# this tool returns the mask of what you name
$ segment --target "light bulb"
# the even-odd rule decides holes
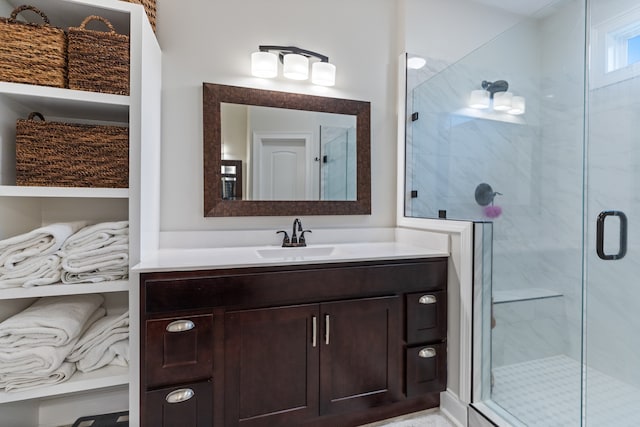
[[[284,56],[283,75],[287,78],[295,80],[304,80],[308,79],[309,69],[308,58],[302,55],[298,54],[288,54]]]
[[[497,111],[507,111],[511,109],[513,93],[509,92],[495,92],[493,99],[493,109]]]
[[[311,79],[312,83],[317,85],[324,86],[335,86],[335,78],[336,68],[333,64],[326,62],[316,62],[312,64],[312,75]]]
[[[473,90],[471,93],[469,103],[469,107],[476,109],[485,109],[489,107],[490,103],[490,95],[488,91],[484,90]]]
[[[526,102],[524,97],[520,96],[513,96],[512,99],[512,104],[511,109],[507,111],[509,114],[516,115],[520,115],[525,113],[526,109]]]
[[[251,54],[251,71],[253,76],[265,78],[271,78],[276,77],[278,72],[277,55],[267,52],[258,51]]]

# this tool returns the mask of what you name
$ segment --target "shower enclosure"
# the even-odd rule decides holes
[[[541,0],[538,12],[520,18],[518,23],[453,64],[443,64],[430,57],[422,69],[407,69],[406,186],[405,216],[474,221],[475,234],[475,276],[474,335],[479,383],[474,383],[473,405],[495,422],[529,426],[640,426],[640,253],[640,51],[640,6],[636,0]]]

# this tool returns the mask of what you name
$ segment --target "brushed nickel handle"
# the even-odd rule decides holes
[[[431,358],[436,356],[436,350],[433,348],[424,348],[419,351],[418,356],[422,358]]]
[[[325,344],[328,345],[329,345],[330,341],[330,317],[327,313],[327,315],[325,315]]]
[[[315,348],[317,345],[317,320],[316,316],[313,316],[312,319],[312,346]]]
[[[173,391],[166,396],[165,400],[169,403],[173,404],[174,403],[179,403],[184,402],[192,398],[195,394],[193,390],[189,388],[183,388],[185,389],[180,389]]]
[[[419,304],[433,304],[437,302],[436,296],[432,295],[424,295],[419,298]]]
[[[178,321],[174,321],[167,325],[166,330],[166,331],[171,332],[181,332],[190,330],[195,328],[195,324],[190,320],[176,320]]]

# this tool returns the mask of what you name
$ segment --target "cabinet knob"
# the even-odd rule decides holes
[[[166,331],[171,332],[181,332],[190,330],[195,328],[195,324],[192,321],[188,320],[176,320],[178,321],[174,321],[167,325],[166,330]]]
[[[418,356],[422,358],[431,358],[436,356],[436,350],[433,348],[424,348],[419,351]]]
[[[195,394],[193,390],[189,388],[180,389],[173,391],[166,396],[165,400],[169,403],[173,404],[174,403],[180,403],[188,400],[192,398]]]
[[[418,302],[421,304],[433,304],[437,302],[436,296],[432,295],[424,295],[420,297]]]

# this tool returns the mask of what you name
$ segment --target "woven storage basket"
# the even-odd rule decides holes
[[[148,17],[150,23],[154,32],[156,31],[156,0],[122,0],[131,3],[139,4],[143,6]]]
[[[0,80],[12,82],[59,87],[66,87],[66,35],[64,30],[50,26],[48,17],[36,7],[26,5],[15,8],[9,18],[0,18]],[[29,9],[42,17],[44,24],[26,23],[17,21],[17,15]]]
[[[47,122],[40,113],[30,113],[28,120],[18,120],[16,132],[16,185],[35,186],[93,187],[128,188],[128,128],[124,127]],[[38,116],[42,121],[33,119]]]
[[[79,27],[68,28],[68,88],[91,91],[125,95],[129,95],[129,36],[117,34],[113,26],[107,19],[97,16],[88,16]],[[87,30],[86,25],[93,20],[100,21],[108,27],[109,32]]]

